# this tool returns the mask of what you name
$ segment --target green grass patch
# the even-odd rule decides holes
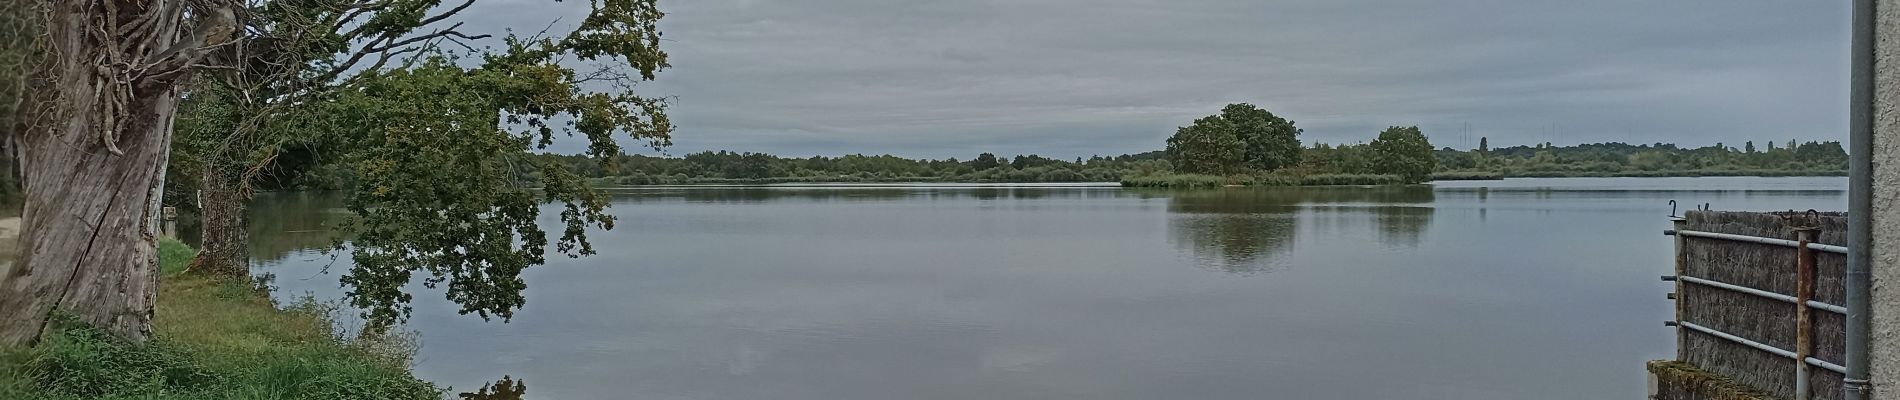
[[[199,251],[174,238],[166,237],[160,239],[158,247],[161,275],[172,275],[182,272],[196,256]]]
[[[156,336],[144,345],[124,342],[67,319],[60,319],[40,345],[29,349],[0,349],[0,398],[41,399],[441,399],[442,389],[414,377],[407,366],[416,344],[412,334],[359,335],[337,326],[338,306],[306,299],[281,308],[247,283],[179,273],[197,251],[169,238],[160,243],[161,286],[154,324]]]

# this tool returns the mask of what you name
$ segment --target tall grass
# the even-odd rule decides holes
[[[1432,174],[1432,180],[1437,181],[1483,180],[1499,180],[1504,179],[1504,175],[1498,172],[1486,171],[1450,171],[1448,172],[1440,172]]]
[[[250,284],[180,273],[197,251],[169,238],[160,243],[161,281],[154,340],[140,345],[121,341],[67,318],[61,318],[39,346],[28,349],[0,349],[0,399],[440,399],[444,391],[412,376],[408,368],[409,356],[414,353],[413,335],[357,335],[337,328],[338,306],[306,299],[281,308],[264,295],[250,289]]]
[[[1403,179],[1395,175],[1357,174],[1322,174],[1298,175],[1272,173],[1268,174],[1223,176],[1194,174],[1178,174],[1135,176],[1124,178],[1120,183],[1126,187],[1173,188],[1204,188],[1228,186],[1248,186],[1271,187],[1301,186],[1362,185],[1387,185],[1404,184]]]
[[[1356,185],[1397,185],[1406,183],[1402,177],[1396,175],[1374,174],[1314,174],[1301,177],[1300,184],[1306,186]]]
[[[1206,188],[1219,187],[1230,184],[1243,184],[1240,179],[1213,175],[1193,174],[1168,174],[1164,175],[1133,176],[1123,178],[1121,184],[1125,187],[1178,188]]]

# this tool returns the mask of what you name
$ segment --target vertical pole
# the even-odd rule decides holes
[[[1875,0],[1853,0],[1850,58],[1849,141],[1849,170],[1848,254],[1845,281],[1847,300],[1845,363],[1846,375],[1842,383],[1846,400],[1862,400],[1871,397],[1869,337],[1871,332],[1870,310],[1872,231],[1873,115],[1875,52]]]
[[[1674,274],[1678,277],[1675,281],[1675,320],[1677,328],[1678,353],[1677,361],[1686,361],[1686,331],[1680,327],[1683,320],[1687,295],[1684,290],[1686,286],[1682,278],[1687,276],[1686,271],[1687,258],[1685,252],[1686,237],[1681,233],[1687,226],[1687,218],[1672,216],[1670,218],[1676,233],[1674,237],[1675,243],[1675,263]]]
[[[1814,251],[1807,246],[1815,239],[1817,229],[1812,227],[1796,227],[1798,237],[1797,260],[1796,317],[1797,330],[1795,349],[1796,380],[1795,384],[1796,400],[1807,400],[1811,398],[1811,367],[1805,360],[1812,354],[1812,316],[1808,301],[1813,298],[1814,292],[1815,259]]]

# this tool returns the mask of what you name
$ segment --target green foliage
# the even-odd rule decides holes
[[[1162,174],[1133,176],[1122,179],[1121,184],[1125,187],[1175,188],[1207,188],[1229,186],[1322,186],[1345,185],[1394,185],[1406,183],[1401,177],[1394,175],[1362,174],[1329,174],[1295,175],[1280,173],[1223,176],[1199,174]]]
[[[137,345],[122,341],[70,319],[55,322],[55,330],[37,350],[40,355],[29,366],[39,378],[38,387],[51,394],[75,398],[94,398],[144,392],[195,392],[215,384],[219,377],[212,374],[180,352],[161,343]]]
[[[1299,185],[1306,186],[1358,185],[1393,185],[1409,183],[1402,176],[1382,174],[1315,174],[1300,177]]]
[[[1229,123],[1236,134],[1245,145],[1244,159],[1247,167],[1257,171],[1272,171],[1291,166],[1300,161],[1301,143],[1298,137],[1301,132],[1292,122],[1249,104],[1230,104],[1223,108],[1220,118]]]
[[[348,160],[359,179],[347,206],[357,217],[350,222],[355,265],[344,278],[353,305],[367,310],[370,319],[383,323],[405,318],[411,296],[403,291],[413,270],[427,272],[429,288],[445,282],[448,299],[462,306],[461,312],[508,319],[523,302],[521,272],[529,266],[542,264],[549,240],[537,223],[540,204],[552,202],[564,208],[558,217],[565,229],[554,246],[570,257],[594,253],[584,234],[588,227],[612,229],[613,217],[604,212],[607,203],[564,165],[526,156],[529,150],[547,146],[555,133],[546,118],[557,114],[573,116],[565,130],[588,137],[592,154],[618,154],[621,150],[610,135],[623,131],[638,139],[664,140],[670,130],[656,104],[628,93],[613,95],[583,92],[573,75],[549,56],[538,58],[490,56],[483,68],[462,68],[448,58],[435,57],[409,69],[386,72],[364,80],[362,90],[343,93],[331,104],[332,129],[347,130],[356,151]],[[538,172],[541,188],[536,191],[521,185],[515,166],[528,166]],[[524,132],[508,132],[495,124],[504,118],[527,125]]]
[[[1432,180],[1437,181],[1478,180],[1498,180],[1503,179],[1502,174],[1486,171],[1462,171],[1458,172],[1440,172],[1432,174]]]
[[[1425,135],[1415,126],[1402,127],[1394,126],[1382,131],[1374,141],[1369,144],[1373,158],[1373,168],[1376,173],[1400,176],[1407,183],[1415,183],[1429,181],[1438,161],[1432,147]]]
[[[54,329],[38,347],[0,349],[0,398],[25,399],[440,399],[443,391],[410,375],[406,363],[413,346],[391,346],[404,341],[398,335],[356,335],[341,331],[333,324],[339,310],[333,305],[305,301],[279,310],[266,296],[248,290],[237,296],[224,295],[218,288],[233,284],[215,279],[178,273],[196,250],[168,238],[160,243],[162,277],[155,327],[158,335],[150,343],[132,344],[67,319],[55,320]]]
[[[1169,174],[1165,175],[1156,175],[1134,176],[1125,178],[1121,181],[1121,185],[1127,187],[1183,188],[1206,188],[1219,187],[1230,184],[1231,180],[1227,177],[1201,174]]]
[[[587,2],[591,10],[571,31],[502,38],[500,46],[475,50],[486,35],[465,33],[455,19],[470,3],[435,0],[350,1],[336,0],[253,1],[241,33],[246,39],[227,52],[239,61],[191,88],[181,109],[166,193],[168,205],[192,206],[202,178],[219,177],[234,183],[221,186],[268,189],[343,189],[352,193],[347,207],[357,215],[341,228],[351,241],[356,263],[343,279],[352,303],[379,325],[407,318],[411,296],[402,289],[420,271],[426,287],[439,288],[466,313],[507,318],[523,304],[521,270],[543,263],[548,244],[569,257],[593,253],[584,233],[590,228],[611,229],[614,220],[604,212],[606,204],[569,165],[529,154],[550,145],[557,135],[585,137],[593,169],[612,171],[624,150],[616,139],[631,139],[655,148],[668,145],[673,127],[660,100],[638,95],[631,88],[668,67],[657,24],[662,15],[655,0],[603,0]],[[557,204],[562,229],[552,240],[536,222],[545,203]],[[735,167],[734,174],[762,177],[766,170]],[[576,60],[601,69],[577,73]],[[444,50],[447,43],[461,44],[466,54]]]
[[[1233,174],[1249,171],[1272,171],[1291,166],[1300,161],[1301,146],[1298,136],[1301,132],[1292,122],[1250,104],[1239,103],[1227,105],[1219,114],[1196,119],[1190,126],[1178,128],[1177,133],[1167,140],[1167,153],[1177,172],[1203,174]]]
[[[182,271],[198,253],[196,249],[174,238],[168,237],[159,238],[158,249],[161,270],[161,274],[174,274]]]
[[[1002,165],[995,155],[987,152],[979,155],[968,164],[972,169],[980,171],[995,168]]]
[[[654,0],[589,1],[591,12],[571,31],[561,35],[505,38],[497,49],[469,50],[472,61],[441,49],[443,41],[484,38],[433,24],[453,17],[467,4],[434,0],[403,0],[367,3],[326,0],[258,2],[246,30],[249,62],[193,90],[179,119],[178,156],[169,174],[182,185],[167,191],[174,205],[188,204],[195,173],[209,168],[242,183],[268,189],[341,188],[352,192],[347,206],[356,216],[340,227],[351,240],[355,263],[343,279],[351,302],[379,325],[407,318],[412,295],[403,290],[416,273],[424,274],[424,287],[438,288],[465,313],[507,319],[523,304],[521,271],[544,262],[548,244],[569,257],[593,253],[585,230],[613,228],[605,203],[569,165],[529,154],[550,145],[557,135],[585,137],[596,169],[612,170],[623,149],[616,137],[658,147],[669,144],[672,127],[660,100],[637,95],[630,88],[668,67],[656,23],[662,16]],[[561,233],[551,240],[537,223],[543,203],[560,208]],[[583,74],[563,64],[588,60],[602,70]],[[735,168],[736,175],[760,175],[760,169]]]
[[[1846,154],[1839,142],[1814,142],[1798,143],[1792,147],[1779,147],[1770,140],[1767,150],[1750,151],[1754,144],[1746,141],[1742,149],[1729,148],[1719,144],[1697,148],[1686,148],[1662,143],[1639,145],[1614,142],[1561,146],[1517,146],[1478,151],[1462,151],[1446,148],[1435,151],[1441,161],[1439,172],[1488,173],[1511,177],[1645,176],[1821,176],[1844,175],[1846,170]],[[1464,158],[1477,158],[1477,165],[1455,162]]]
[[[1177,172],[1190,174],[1202,174],[1225,175],[1232,174],[1240,171],[1246,158],[1246,144],[1237,133],[1232,123],[1216,115],[1198,119],[1190,126],[1177,128],[1177,133],[1166,140],[1166,151]]]

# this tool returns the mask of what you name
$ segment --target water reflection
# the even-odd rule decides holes
[[[961,198],[968,197],[984,200],[1007,199],[1038,199],[1050,197],[1113,197],[1119,194],[1120,187],[1018,187],[996,186],[975,187],[885,186],[857,187],[849,186],[744,186],[740,187],[659,187],[617,188],[605,190],[615,202],[630,203],[661,202],[682,200],[695,203],[734,204],[761,203],[788,200],[819,202],[869,200],[892,200],[922,198]]]
[[[325,250],[333,247],[338,239],[334,227],[349,215],[343,207],[345,199],[341,192],[291,192],[287,193],[266,193],[255,196],[250,204],[248,217],[249,255],[255,261],[275,261],[300,253]],[[186,214],[179,217],[177,231],[179,239],[195,246],[201,243],[202,234],[201,225],[195,215]]]
[[[1372,208],[1374,223],[1378,229],[1380,243],[1390,246],[1417,247],[1424,233],[1430,225],[1435,212],[1434,208],[1427,206],[1387,205]]]
[[[1388,246],[1416,247],[1432,220],[1434,209],[1428,205],[1434,200],[1433,189],[1422,186],[1400,187],[1333,187],[1234,189],[1151,193],[1164,193],[1170,196],[1170,237],[1177,248],[1187,250],[1197,261],[1197,265],[1239,275],[1251,275],[1274,270],[1287,263],[1303,213],[1325,223],[1323,231],[1350,228],[1350,224],[1369,222],[1377,228],[1379,242]]]
[[[428,338],[416,357],[417,375],[474,399],[525,396],[525,384],[501,371],[536,377],[536,396],[547,398],[862,399],[913,398],[1031,399],[1190,399],[1317,398],[1577,399],[1642,396],[1638,364],[1669,354],[1669,333],[1652,328],[1670,310],[1655,305],[1655,283],[1629,278],[1653,274],[1670,244],[1639,233],[1666,228],[1667,199],[1741,209],[1844,208],[1842,190],[1814,196],[1788,178],[1744,182],[1690,180],[1683,185],[1628,181],[1653,191],[1624,193],[1625,187],[1563,189],[1575,180],[1483,182],[1494,187],[1225,189],[1193,192],[1135,191],[1116,188],[928,187],[820,188],[647,188],[612,191],[620,228],[590,233],[602,253],[581,259],[556,258],[527,272],[529,304],[512,324],[488,323],[461,315],[436,292],[417,292],[415,328]],[[255,218],[321,215],[333,205],[262,198]],[[318,256],[296,255],[258,269],[304,278],[329,263]],[[342,296],[334,279],[282,279],[282,293]],[[328,239],[264,238],[303,228],[254,229],[259,246],[324,246]],[[1548,260],[1533,263],[1485,254],[1539,254]],[[1750,193],[1731,189],[1765,186],[1793,189]]]
[[[1169,203],[1169,236],[1178,248],[1187,249],[1197,261],[1195,265],[1239,275],[1253,275],[1281,267],[1286,261],[1284,255],[1289,252],[1297,227],[1296,210],[1297,201],[1288,201],[1280,191],[1246,190],[1214,190],[1178,193]]]
[[[515,380],[510,376],[504,376],[498,380],[485,384],[477,392],[465,392],[457,394],[460,400],[521,400],[525,398],[526,389],[525,380]]]

